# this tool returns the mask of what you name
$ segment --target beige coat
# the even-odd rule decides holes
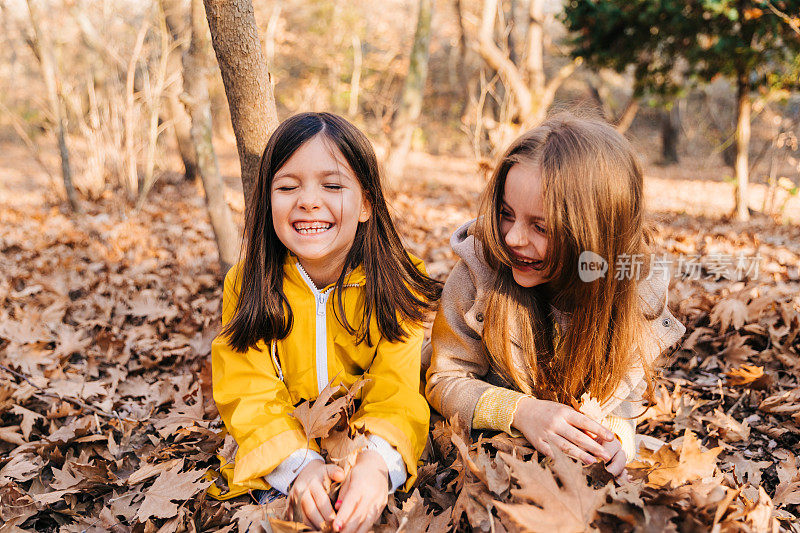
[[[433,325],[431,340],[423,346],[422,362],[427,371],[426,395],[431,405],[447,419],[456,414],[471,427],[476,404],[483,393],[493,386],[512,388],[491,365],[490,358],[482,339],[484,315],[489,294],[492,275],[491,269],[484,261],[480,243],[471,234],[473,220],[460,227],[451,237],[451,246],[461,259],[456,265],[445,283],[439,309]],[[655,277],[649,280],[642,280],[638,288],[645,316],[659,315],[649,323],[653,341],[647,356],[653,359],[681,338],[686,328],[671,314],[666,304],[668,280]],[[620,385],[615,394],[602,404],[603,416],[613,415],[626,420],[635,428],[635,417],[642,412],[641,399],[646,387],[642,368],[634,368]],[[522,351],[513,355],[522,368]],[[561,328],[568,327],[563,318],[556,317]]]

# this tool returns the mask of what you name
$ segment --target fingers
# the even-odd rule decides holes
[[[577,459],[588,465],[594,464],[597,460],[594,456],[580,448],[561,436],[558,436],[552,440],[550,444],[557,447],[570,457]]]
[[[335,513],[329,497],[324,487],[318,484],[313,484],[309,491],[315,504],[316,508],[326,523],[332,522],[335,517]]]
[[[372,527],[375,523],[379,517],[382,510],[376,507],[367,513],[366,518],[362,522],[356,533],[367,533]]]
[[[565,417],[570,424],[579,429],[596,435],[601,439],[607,441],[612,441],[614,438],[614,434],[609,430],[597,422],[577,411],[571,408],[568,415]]]
[[[301,496],[300,503],[304,518],[305,523],[319,530],[323,527],[325,520],[318,509],[312,494],[312,490],[306,490],[304,494]]]
[[[363,533],[369,530],[375,521],[376,516],[375,503],[362,498],[349,519],[342,528],[341,533]]]
[[[360,501],[356,494],[351,493],[349,489],[350,484],[348,479],[346,483],[347,485],[340,493],[339,500],[337,503],[337,511],[336,516],[333,522],[333,528],[335,532],[343,531],[343,527],[347,526]]]
[[[326,465],[326,476],[332,481],[336,482],[340,482],[344,480],[344,471],[341,467],[334,465]]]
[[[620,449],[614,456],[610,462],[606,466],[606,470],[615,477],[621,476],[625,471],[625,466],[627,461],[627,457],[624,451]]]
[[[595,458],[600,459],[605,462],[612,460],[612,454],[602,445],[588,436],[588,435],[572,426],[568,426],[558,433],[562,437],[584,451],[590,454]]]

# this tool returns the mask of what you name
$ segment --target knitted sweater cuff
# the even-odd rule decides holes
[[[493,387],[485,391],[480,397],[474,411],[472,425],[474,429],[488,429],[505,432],[512,436],[520,436],[519,432],[511,426],[520,400],[527,396],[523,393],[500,387]]]

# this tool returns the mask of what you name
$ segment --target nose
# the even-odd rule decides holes
[[[522,247],[528,244],[527,233],[520,223],[515,221],[504,238],[506,243],[510,248]]]
[[[315,187],[301,187],[298,198],[298,208],[308,211],[320,208],[320,197],[318,189]]]

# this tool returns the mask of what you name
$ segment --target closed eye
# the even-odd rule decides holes
[[[276,187],[276,189],[274,190],[280,191],[284,191],[284,192],[293,190],[297,188],[297,186],[291,185],[284,185],[282,186]]]
[[[329,190],[337,191],[343,189],[343,185],[335,183],[331,183],[329,184],[325,184],[324,187]]]

